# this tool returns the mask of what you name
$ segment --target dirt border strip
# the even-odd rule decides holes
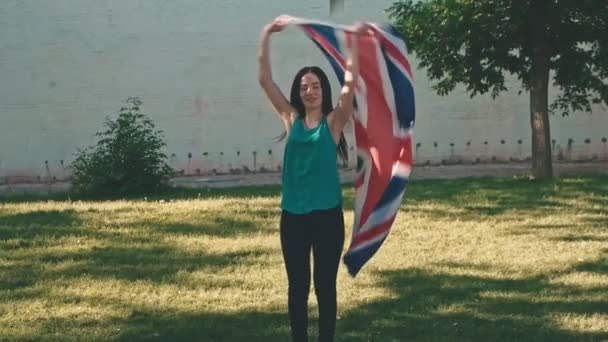
[[[454,179],[470,177],[498,177],[525,176],[530,174],[530,164],[510,164],[493,164],[434,166],[415,166],[411,177],[413,181],[423,179]],[[171,186],[190,188],[219,188],[256,185],[278,185],[281,181],[281,173],[275,172],[273,173],[256,173],[237,175],[198,176],[173,178],[170,182]],[[15,184],[8,184],[0,185],[0,196],[23,195],[45,195],[67,193],[70,189],[70,184],[66,182],[53,182],[55,183]],[[554,171],[557,176],[598,175],[608,175],[608,162],[596,162],[594,163],[554,163]],[[343,183],[353,182],[355,178],[355,170],[343,170],[340,175]]]

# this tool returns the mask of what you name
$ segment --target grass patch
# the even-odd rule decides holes
[[[145,198],[103,200],[56,197],[4,198],[0,200],[0,341],[288,341],[286,282],[278,237],[279,186],[200,190],[176,189]],[[516,178],[417,181],[412,184],[390,235],[382,248],[356,279],[351,279],[341,265],[338,282],[339,302],[337,341],[470,340],[495,340],[562,341],[608,339],[608,177],[585,177],[538,181]],[[347,238],[352,224],[353,191],[347,187],[344,191]],[[316,336],[316,301],[311,290],[311,336]]]

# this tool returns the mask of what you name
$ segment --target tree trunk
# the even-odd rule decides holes
[[[551,144],[549,119],[548,110],[548,96],[550,49],[546,29],[546,14],[545,5],[546,1],[542,0],[533,0],[531,4],[530,16],[531,60],[532,65],[530,83],[530,103],[532,138],[532,173],[535,178],[553,178]]]

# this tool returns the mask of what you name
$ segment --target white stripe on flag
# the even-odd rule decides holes
[[[348,253],[353,253],[360,250],[365,248],[383,239],[388,235],[389,231],[390,230],[388,230],[374,238],[367,241],[349,250]]]
[[[375,209],[364,224],[357,232],[360,233],[367,231],[380,224],[386,221],[387,217],[391,217],[393,215],[390,213],[396,213],[401,205],[401,201],[403,193],[401,193],[382,207]]]

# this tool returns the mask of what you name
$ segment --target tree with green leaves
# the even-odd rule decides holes
[[[445,95],[454,89],[457,84],[464,84],[471,97],[489,92],[494,98],[507,89],[505,85],[505,74],[509,73],[516,76],[530,96],[530,120],[532,131],[532,173],[537,178],[549,178],[553,176],[551,154],[549,114],[555,112],[565,115],[573,111],[591,111],[592,104],[601,103],[608,104],[608,1],[603,0],[399,0],[388,9],[390,17],[404,36],[408,45],[420,62],[420,66],[426,68],[430,79],[437,82],[432,86],[438,94]],[[550,80],[561,91],[549,106],[548,93]]]

